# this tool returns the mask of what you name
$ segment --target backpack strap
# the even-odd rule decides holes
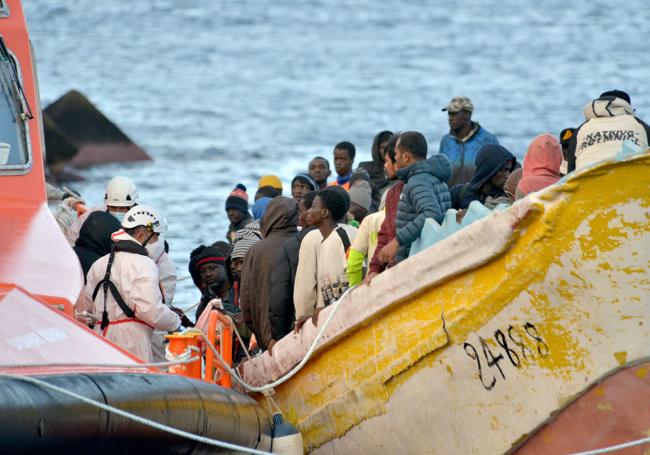
[[[343,244],[344,249],[346,256],[347,257],[351,244],[347,233],[345,229],[341,227],[337,227],[336,231],[340,238]]]

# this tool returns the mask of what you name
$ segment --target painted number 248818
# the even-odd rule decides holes
[[[505,333],[500,328],[494,332],[494,340],[500,348],[495,355],[484,338],[478,337],[480,345],[487,367],[496,369],[503,379],[507,379],[499,362],[507,358],[514,367],[518,368],[522,367],[522,359],[531,360],[537,357],[546,358],[550,353],[549,349],[535,325],[527,321],[523,326],[525,338],[519,335],[520,331],[516,326],[510,325]],[[486,390],[492,390],[497,382],[496,372],[493,371],[492,379],[486,383],[485,373],[480,356],[475,346],[466,341],[463,346],[467,355],[476,362],[480,381]],[[534,344],[533,348],[529,347],[531,342]]]

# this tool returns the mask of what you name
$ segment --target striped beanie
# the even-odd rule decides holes
[[[235,232],[235,238],[231,255],[231,259],[244,258],[249,249],[255,244],[262,239],[262,236],[260,226],[256,221]]]

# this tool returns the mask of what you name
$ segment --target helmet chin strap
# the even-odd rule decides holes
[[[155,233],[156,232],[151,231],[151,233],[145,240],[142,244],[142,247],[146,247],[146,246]]]

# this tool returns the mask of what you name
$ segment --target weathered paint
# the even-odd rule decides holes
[[[317,448],[323,453],[371,451],[482,453],[498,453],[510,450],[607,372],[650,355],[650,328],[643,324],[650,314],[650,191],[649,154],[618,162],[609,162],[573,176],[546,190],[517,203],[503,215],[496,214],[478,222],[381,275],[370,287],[356,289],[341,309],[348,324],[337,313],[315,357],[294,378],[276,389],[276,401],[303,433],[307,450]],[[316,329],[310,328],[296,340],[291,335],[274,347],[274,359],[264,356],[253,361],[246,371],[248,379],[261,383],[278,376],[292,365],[292,346],[300,351]],[[504,244],[493,249],[489,262],[471,267],[454,255],[486,252],[484,232],[511,216],[507,237],[495,234],[495,242]],[[430,263],[450,270],[430,270],[434,278],[418,274]],[[487,365],[490,355],[502,356],[494,366]],[[473,355],[482,361],[481,378]],[[393,294],[394,302],[382,303]],[[602,402],[605,413],[609,402]]]
[[[516,451],[516,455],[531,455],[544,453],[555,454],[566,454],[598,449],[644,438],[650,435],[650,408],[644,404],[650,402],[650,378],[645,376],[650,364],[646,362],[640,365],[624,368],[608,377],[599,384],[593,387],[566,408],[551,422],[531,437]],[[622,454],[648,454],[648,446],[644,445],[616,452]]]

